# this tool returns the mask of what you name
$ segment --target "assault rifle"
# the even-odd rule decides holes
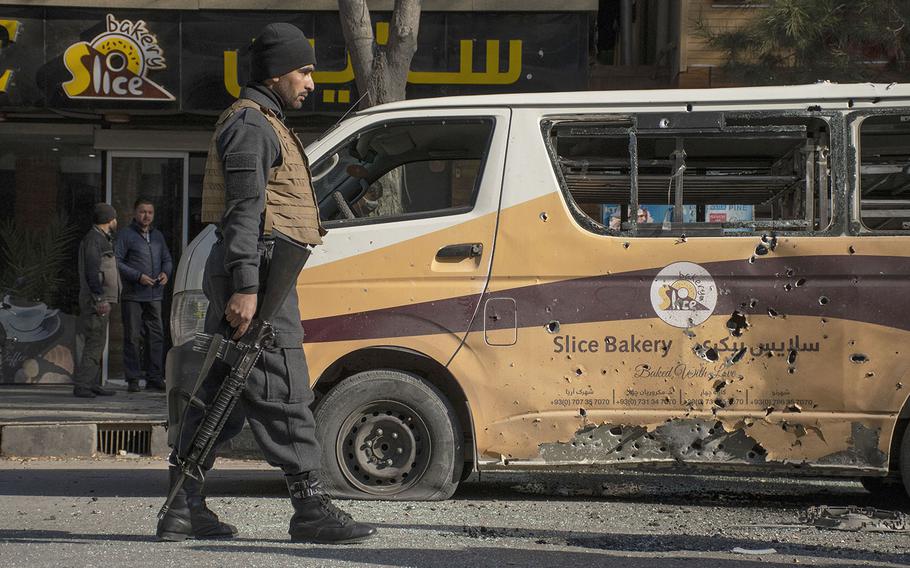
[[[271,322],[297,281],[298,276],[310,254],[310,250],[278,232],[275,232],[273,240],[269,242],[271,255],[268,248],[261,261],[267,273],[264,287],[260,288],[259,307],[247,332],[238,340],[234,341],[219,334],[197,334],[193,350],[206,352],[206,358],[192,393],[187,393],[187,410],[192,406],[204,410],[204,415],[184,456],[178,458],[179,477],[158,514],[159,520],[165,516],[187,477],[203,482],[205,463],[245,387],[249,376],[262,352],[274,345],[275,331]],[[216,359],[225,362],[231,369],[211,403],[207,405],[194,395]],[[187,424],[185,412],[180,428]]]

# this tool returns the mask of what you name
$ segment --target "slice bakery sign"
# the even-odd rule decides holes
[[[111,14],[106,15],[106,30],[88,42],[82,41],[67,47],[63,57],[64,63],[72,78],[61,85],[67,96],[72,99],[130,100],[141,101],[172,101],[176,98],[171,93],[148,77],[149,72],[167,68],[163,50],[159,44],[156,36],[149,31],[144,20],[118,20]]]

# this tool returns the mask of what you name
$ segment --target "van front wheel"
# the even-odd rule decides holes
[[[329,493],[335,496],[362,499],[406,500],[441,500],[449,498],[457,487],[464,463],[461,428],[457,416],[444,396],[434,387],[415,375],[395,370],[372,370],[355,374],[337,385],[320,401],[315,411],[316,433],[322,448],[323,469],[321,478]]]

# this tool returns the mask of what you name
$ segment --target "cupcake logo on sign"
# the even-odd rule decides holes
[[[651,304],[657,316],[669,325],[680,328],[686,328],[700,325],[712,315],[716,307],[718,294],[714,280],[705,268],[697,264],[689,262],[676,262],[665,267],[658,273],[652,283],[650,293]]]
[[[163,87],[148,77],[148,72],[167,68],[164,53],[155,35],[150,32],[145,21],[117,20],[111,13],[106,16],[106,30],[89,42],[82,41],[69,46],[63,56],[64,63],[72,78],[61,86],[70,99],[85,99],[151,101],[172,101],[176,98]]]

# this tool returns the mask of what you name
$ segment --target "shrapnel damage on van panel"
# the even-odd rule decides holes
[[[647,425],[589,424],[578,430],[573,438],[566,442],[552,442],[539,444],[540,457],[547,463],[575,463],[602,464],[664,462],[680,464],[718,463],[737,464],[755,464],[816,467],[833,466],[839,468],[877,469],[887,466],[887,456],[879,447],[879,430],[857,422],[850,424],[850,435],[842,439],[826,440],[819,428],[790,423],[785,420],[777,423],[767,422],[753,431],[750,427],[759,424],[750,419],[733,422],[695,418],[676,418],[654,427]],[[822,457],[800,456],[799,448],[806,435],[811,435],[822,441],[827,448],[840,448]],[[765,447],[781,447],[782,443],[793,450],[788,454],[769,452]],[[769,426],[778,431],[770,436]]]

